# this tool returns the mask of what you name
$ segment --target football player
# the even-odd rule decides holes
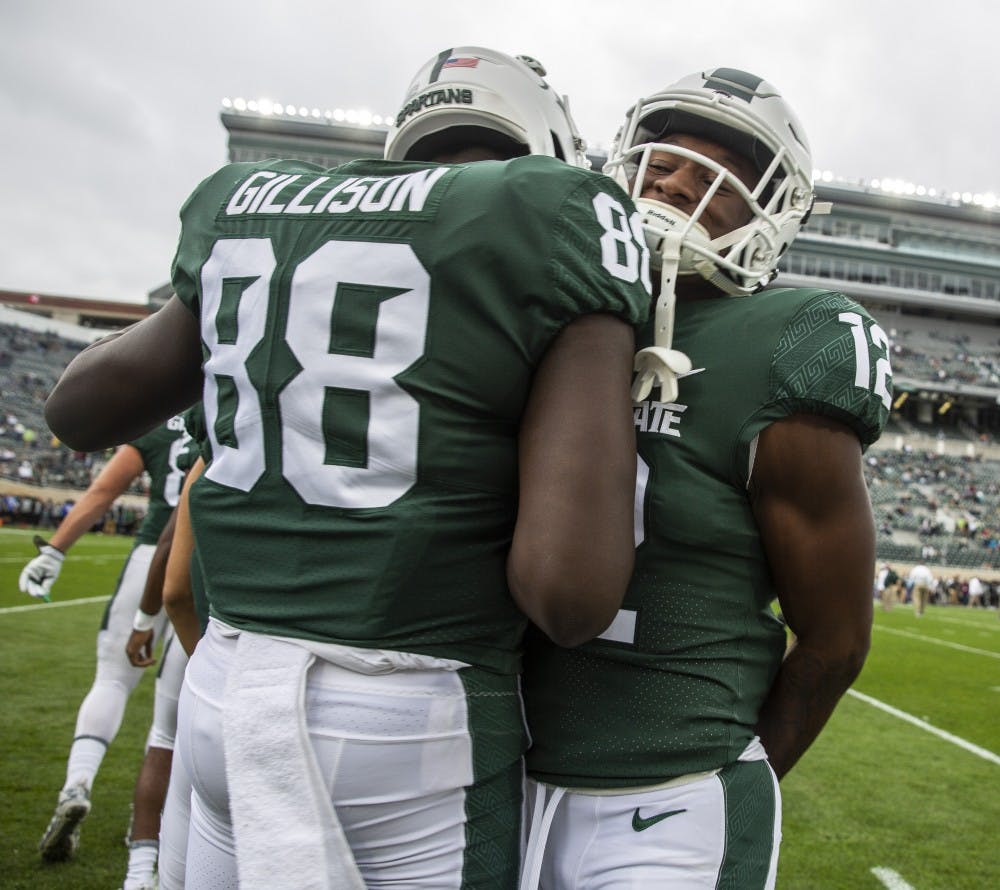
[[[143,761],[135,784],[128,840],[129,849],[127,871],[122,890],[153,890],[162,871],[160,860],[160,827],[171,770],[177,723],[177,707],[188,655],[169,609],[165,609],[167,565],[179,537],[183,548],[184,531],[176,531],[189,475],[202,463],[199,457],[187,472],[173,511],[160,534],[139,605],[140,612],[147,615],[159,615],[163,609],[169,618],[169,630],[163,644],[156,681],[153,715]],[[126,653],[133,666],[143,668],[155,665],[154,648],[158,642],[154,630],[141,623],[134,628],[126,644]],[[199,403],[183,414],[185,429],[194,440],[188,450],[193,454],[198,454],[197,445],[202,428],[201,407]]]
[[[118,586],[108,604],[97,637],[97,662],[94,683],[80,706],[67,766],[66,779],[53,815],[38,847],[44,861],[61,861],[71,858],[79,848],[80,824],[91,810],[90,792],[106,751],[118,732],[129,696],[141,678],[144,669],[131,664],[124,648],[135,623],[154,632],[160,640],[168,624],[163,614],[142,614],[138,608],[158,538],[178,499],[185,470],[194,456],[181,418],[175,416],[148,434],[121,446],[47,541],[35,536],[39,552],[22,570],[18,584],[22,592],[47,601],[69,548],[97,522],[143,471],[150,475],[149,506],[119,579]]]
[[[185,204],[173,278],[176,296],[158,313],[121,336],[92,347],[72,363],[46,406],[50,424],[66,442],[89,445],[156,421],[162,411],[204,397],[210,458],[190,493],[191,520],[209,588],[212,619],[189,663],[178,719],[178,753],[194,785],[185,883],[188,890],[207,887],[514,887],[519,865],[521,759],[526,743],[519,690],[520,645],[527,615],[559,645],[576,645],[604,629],[617,612],[633,562],[631,477],[636,461],[628,391],[636,324],[649,306],[648,254],[638,215],[628,195],[609,178],[589,172],[566,103],[546,84],[540,64],[476,46],[443,50],[419,70],[387,139],[385,161],[357,161],[331,171],[292,161],[229,165],[205,181]]]
[[[585,890],[598,887],[773,888],[781,827],[778,781],[805,752],[864,663],[870,640],[874,524],[862,472],[862,452],[881,434],[891,402],[887,336],[866,311],[837,291],[769,287],[781,258],[814,205],[810,152],[802,127],[774,85],[742,70],[721,68],[694,73],[631,108],[605,167],[636,198],[659,273],[654,315],[638,339],[635,420],[639,455],[636,497],[636,567],[621,610],[612,625],[593,642],[563,650],[537,634],[528,641],[524,694],[533,746],[528,756],[533,814],[524,885]],[[795,635],[786,653],[786,629]]]

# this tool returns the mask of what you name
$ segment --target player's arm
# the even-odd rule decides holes
[[[163,587],[167,561],[171,549],[176,521],[176,508],[168,519],[159,537],[149,568],[139,606],[133,622],[133,629],[125,647],[128,658],[134,666],[145,667],[155,664],[156,659],[152,655],[155,644],[153,624],[163,606]]]
[[[785,618],[795,638],[784,659],[759,716],[757,730],[779,779],[787,773],[818,735],[840,699],[861,670],[869,649],[872,620],[871,569],[875,559],[875,525],[862,471],[861,448],[855,433],[839,422],[814,415],[797,415],[775,423],[761,433],[750,487],[751,501]]]
[[[51,429],[61,440],[77,450],[91,451],[136,438],[201,398],[203,378],[201,368],[202,355],[198,321],[175,295],[164,307],[138,324],[89,346],[71,361],[46,402],[45,415]]]
[[[165,606],[176,635],[186,653],[191,656],[201,636],[201,627],[194,605],[190,568],[194,552],[194,538],[190,522],[189,503],[189,488],[201,474],[205,466],[204,459],[198,458],[187,475],[174,516],[176,520],[173,541],[167,562],[163,588],[163,597]]]
[[[144,469],[144,460],[139,450],[130,445],[122,445],[116,452],[67,514],[47,542],[39,536],[34,537],[40,553],[26,565],[19,578],[19,589],[35,597],[47,599],[52,586],[60,573],[63,556],[84,533],[88,532]]]
[[[519,510],[507,570],[510,588],[518,607],[558,645],[579,645],[606,629],[620,607],[634,562],[633,499],[636,459],[634,430],[629,389],[634,351],[634,330],[621,320],[603,313],[580,317],[565,328],[550,347],[536,373],[522,423],[519,442]]]

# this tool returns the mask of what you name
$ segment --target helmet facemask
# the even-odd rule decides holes
[[[664,395],[676,392],[676,367],[685,364],[667,356],[671,350],[675,289],[680,276],[698,275],[728,295],[749,295],[765,287],[776,276],[778,262],[812,209],[811,155],[797,120],[777,91],[762,79],[734,69],[717,69],[689,76],[651,97],[635,103],[617,136],[604,169],[632,196],[640,212],[651,256],[651,267],[660,267],[661,281],[656,307],[654,346],[637,354],[636,369],[641,372],[632,391],[647,394],[657,380]],[[641,197],[653,151],[691,161],[706,169],[712,178],[691,215],[659,200]],[[734,229],[713,238],[700,220],[723,184],[746,205],[748,220]],[[750,186],[738,174],[713,158],[665,140],[677,134],[706,139],[747,160],[757,176]]]

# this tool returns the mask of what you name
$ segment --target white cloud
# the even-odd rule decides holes
[[[554,87],[569,94],[576,121],[590,141],[607,144],[633,99],[700,67],[727,65],[754,71],[777,85],[797,110],[812,142],[817,167],[851,178],[896,177],[949,191],[1000,192],[994,147],[1000,142],[999,77],[992,63],[1000,13],[988,0],[954,0],[945,6],[921,8],[903,0],[774,0],[761,4],[722,0],[710,5],[663,0],[614,4],[603,0],[545,3],[536,0],[419,4],[398,0],[333,5],[326,0],[178,0],[166,7],[106,0],[47,0],[32,4],[8,4],[0,34],[0,115],[5,122],[3,196],[0,206],[0,288],[141,300],[147,290],[166,280],[177,234],[177,211],[192,186],[226,159],[226,134],[217,117],[223,96],[259,97],[310,108],[368,108],[375,114],[395,111],[411,75],[424,60],[446,46],[473,43],[540,58]]]

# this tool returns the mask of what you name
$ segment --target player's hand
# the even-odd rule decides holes
[[[133,629],[125,647],[126,653],[132,665],[138,667],[147,667],[156,663],[156,659],[152,657],[154,645],[154,630],[137,630]]]
[[[22,571],[19,577],[19,587],[22,593],[26,593],[33,597],[49,602],[51,589],[60,573],[65,556],[61,551],[47,543],[41,536],[35,535],[33,541],[40,554],[30,561]]]

